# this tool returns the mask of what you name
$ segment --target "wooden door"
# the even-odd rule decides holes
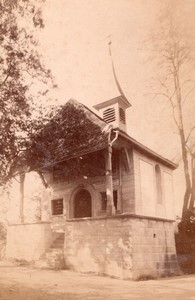
[[[90,194],[86,189],[82,189],[76,193],[74,200],[74,217],[76,218],[91,217],[92,215],[91,194],[90,196]]]

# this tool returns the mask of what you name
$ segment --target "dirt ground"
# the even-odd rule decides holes
[[[5,266],[0,266],[0,300],[79,300],[129,300],[133,299],[148,300],[156,299],[160,300],[164,299],[169,300],[195,300],[195,275],[168,278],[159,280],[138,281],[126,281],[91,275],[81,274],[69,271],[40,270],[27,267]]]

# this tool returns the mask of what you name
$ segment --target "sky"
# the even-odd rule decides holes
[[[65,104],[71,97],[90,107],[96,104],[115,97],[119,94],[114,81],[108,47],[108,42],[112,39],[112,54],[118,79],[127,98],[132,105],[127,111],[127,130],[130,135],[147,146],[170,159],[175,158],[180,152],[179,139],[171,115],[171,109],[163,98],[155,98],[152,92],[155,88],[155,78],[161,70],[154,63],[150,35],[155,29],[162,4],[160,0],[47,0],[43,8],[43,15],[45,23],[45,27],[39,34],[41,52],[45,63],[51,70],[58,88],[50,92],[51,97],[58,100],[59,104]],[[195,3],[191,0],[179,1],[182,7],[181,14],[188,16],[189,27],[195,28],[192,16],[195,11]],[[186,106],[190,107],[185,114],[186,119],[192,123],[195,112],[195,103],[192,96]]]

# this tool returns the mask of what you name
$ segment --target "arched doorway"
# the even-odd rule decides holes
[[[91,196],[89,192],[85,189],[80,189],[76,194],[74,198],[74,217],[76,218],[91,217],[92,215],[92,211]]]

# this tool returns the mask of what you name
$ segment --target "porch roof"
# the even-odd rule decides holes
[[[63,106],[61,108],[55,116],[45,125],[41,131],[35,134],[34,139],[31,146],[30,155],[33,161],[31,165],[31,170],[44,169],[49,168],[58,163],[72,158],[77,157],[93,152],[106,148],[108,145],[108,124],[84,105],[72,99]]]

